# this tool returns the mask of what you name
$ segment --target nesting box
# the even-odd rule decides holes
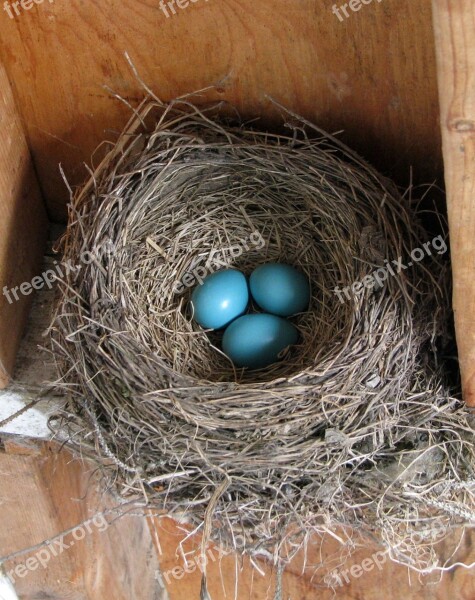
[[[71,186],[80,184],[88,174],[84,165],[97,162],[108,146],[97,146],[120,130],[145,93],[143,81],[164,101],[201,89],[203,100],[227,100],[236,106],[244,117],[259,118],[262,127],[272,128],[279,120],[273,99],[331,132],[341,131],[341,139],[401,185],[413,184],[444,181],[440,126],[443,134],[454,281],[454,305],[460,357],[467,402],[473,403],[475,390],[475,326],[472,315],[475,301],[475,289],[472,281],[474,212],[472,207],[474,103],[470,95],[475,58],[470,34],[472,21],[469,1],[427,0],[379,0],[338,4],[313,0],[284,1],[210,0],[140,3],[105,0],[101,2],[22,1],[4,3],[1,19],[0,110],[0,212],[0,283],[4,293],[0,295],[0,380],[4,386],[12,374],[16,353],[35,288],[34,278],[40,265],[48,221],[65,221],[69,195],[61,170]]]
[[[454,280],[454,307],[466,401],[472,404],[475,399],[475,326],[473,316],[475,289],[472,279],[475,213],[472,206],[474,106],[471,91],[475,58],[471,30],[473,19],[470,0],[419,0],[353,0],[349,3],[318,0],[236,0],[179,0],[143,3],[103,0],[99,4],[72,0],[23,0],[2,5],[0,53],[0,182],[0,288],[14,292],[0,295],[0,381],[4,386],[9,379],[35,287],[33,280],[39,268],[48,221],[65,221],[68,194],[59,166],[72,187],[82,182],[87,174],[84,164],[97,163],[108,146],[99,144],[120,130],[145,93],[143,81],[164,101],[201,89],[203,100],[224,100],[235,104],[244,117],[260,118],[260,126],[270,128],[279,121],[273,99],[332,132],[341,131],[341,139],[402,186],[411,183],[444,183],[441,132],[442,125]]]

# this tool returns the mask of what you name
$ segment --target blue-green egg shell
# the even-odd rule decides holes
[[[239,318],[229,325],[223,334],[222,347],[224,352],[237,367],[246,367],[252,369],[264,368],[278,361],[280,353],[288,347],[297,343],[299,339],[299,332],[290,322],[274,315],[266,314],[249,314]]]
[[[288,317],[306,311],[310,302],[310,285],[307,276],[290,265],[278,263],[268,263],[260,266],[253,271],[250,278],[250,288],[251,294],[257,304],[266,312],[284,317]]]
[[[246,277],[242,272],[232,269],[227,269],[210,274],[204,279],[202,284],[195,288],[192,294],[191,301],[193,308],[193,315],[198,324],[207,329],[221,329],[227,325],[246,311],[249,303],[249,291]]]

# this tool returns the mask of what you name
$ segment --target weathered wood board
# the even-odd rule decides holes
[[[465,402],[475,408],[475,35],[475,9],[472,0],[433,0],[435,33],[437,44],[437,58],[444,160],[454,288],[453,293],[453,304]]]
[[[282,582],[282,600],[332,600],[336,597],[345,600],[381,600],[381,598],[395,600],[446,600],[453,597],[459,600],[472,600],[475,594],[475,568],[467,569],[460,567],[442,575],[438,573],[421,576],[405,567],[391,562],[379,547],[367,545],[357,550],[346,561],[340,562],[341,547],[334,537],[329,534],[322,538],[315,535],[309,542],[306,552],[301,551],[283,573]],[[206,562],[207,585],[212,599],[223,598],[273,600],[276,582],[276,571],[266,560],[245,558],[231,554],[224,556],[218,549],[210,547],[205,555],[207,560],[202,559],[199,536],[190,537],[187,528],[168,518],[155,520],[154,526],[161,544],[160,565],[163,586],[168,590],[169,600],[199,599],[202,573]],[[453,559],[468,564],[475,562],[475,532],[466,531],[464,535],[460,532],[440,545],[440,556],[450,556],[460,540],[460,545]],[[324,578],[334,570],[338,575],[337,584],[332,588]],[[328,566],[322,568],[322,562],[324,558],[330,561]]]
[[[47,232],[47,219],[27,144],[6,72],[0,62],[0,389],[6,385],[10,377],[32,299],[31,292],[27,295],[21,294],[18,288],[22,283],[31,281],[41,264]],[[15,287],[18,300],[8,291]]]
[[[0,531],[0,553],[2,557],[50,539],[71,528],[79,527],[46,546],[5,562],[4,569],[14,581],[15,588],[22,600],[45,598],[52,600],[104,600],[112,598],[116,600],[164,600],[163,590],[155,578],[158,561],[146,519],[139,516],[117,518],[117,513],[101,516],[103,512],[118,505],[98,483],[93,464],[74,459],[66,449],[58,453],[59,446],[3,437],[3,449],[0,453],[0,471],[2,475],[2,527]]]
[[[0,461],[3,485],[2,500],[3,522],[9,524],[0,531],[0,556],[32,546],[95,517],[89,527],[81,526],[86,535],[68,533],[62,538],[63,544],[52,543],[58,554],[33,551],[3,565],[15,580],[15,586],[22,600],[33,600],[38,598],[86,600],[130,599],[147,600],[199,600],[203,560],[200,562],[199,536],[189,536],[189,528],[166,517],[147,518],[138,516],[122,517],[106,527],[100,513],[117,504],[100,486],[92,464],[74,458],[65,449],[58,454],[58,445],[4,438]],[[298,554],[283,574],[283,597],[287,600],[330,600],[335,597],[332,588],[322,580],[322,558],[333,558],[342,582],[335,588],[337,597],[343,600],[355,599],[378,600],[382,597],[394,600],[445,600],[449,598],[472,600],[475,594],[475,570],[458,567],[439,578],[438,574],[421,577],[386,559],[378,547],[362,547],[341,565],[335,560],[339,555],[339,546],[334,537],[328,535],[323,538],[315,537],[309,542],[306,553]],[[276,581],[275,568],[264,558],[244,558],[231,554],[224,556],[216,548],[208,547],[206,556],[209,593],[213,600],[224,598],[273,600]],[[469,564],[475,561],[474,534],[467,532],[443,544],[440,551],[443,557],[457,551],[452,559]],[[38,563],[27,563],[28,558],[36,558]],[[20,565],[26,565],[25,569],[14,570]],[[188,556],[185,564],[182,551]]]
[[[272,108],[269,96],[331,131],[344,130],[343,139],[385,172],[407,185],[410,167],[414,166],[414,182],[431,182],[442,176],[438,103],[430,0],[386,0],[365,5],[342,20],[332,11],[332,0],[212,0],[178,1],[184,7],[166,15],[158,0],[59,0],[32,5],[30,9],[10,16],[0,10],[0,53],[14,86],[18,107],[22,115],[41,185],[53,218],[64,218],[68,195],[57,165],[61,163],[71,185],[81,182],[86,174],[82,162],[88,163],[98,144],[124,126],[131,113],[105,86],[135,105],[145,94],[123,55],[127,51],[142,78],[164,101],[214,84],[217,88],[202,98],[232,101],[246,117],[263,117],[262,126],[280,123],[278,111]]]

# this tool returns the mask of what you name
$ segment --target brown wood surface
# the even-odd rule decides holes
[[[353,552],[349,558],[341,560],[342,548],[334,537],[329,534],[322,538],[315,535],[309,542],[306,552],[300,552],[283,573],[282,588],[282,600],[331,600],[337,597],[343,600],[449,600],[472,600],[475,596],[475,569],[455,568],[441,577],[438,573],[420,575],[387,559],[380,553],[382,548],[360,541],[361,547]],[[188,537],[187,527],[165,517],[155,521],[155,526],[161,546],[160,561],[163,585],[167,588],[170,600],[199,600],[202,571],[200,567],[200,536]],[[220,558],[220,551],[211,546],[207,552],[207,575],[208,589],[212,600],[227,598],[239,600],[273,600],[276,581],[275,569],[264,559],[253,558],[253,565],[250,559],[230,554]],[[459,561],[468,565],[475,561],[475,534],[471,532],[459,532],[439,545],[438,550],[441,557],[452,556],[451,562]],[[338,567],[341,583],[332,589],[325,580],[325,576]],[[322,568],[322,560],[330,561]],[[453,553],[459,542],[458,552]]]
[[[12,81],[41,183],[52,217],[64,218],[67,193],[57,165],[61,163],[72,185],[82,181],[86,174],[82,161],[90,163],[91,155],[102,139],[112,139],[130,116],[129,109],[104,88],[105,84],[135,105],[144,95],[123,54],[127,51],[142,77],[163,100],[213,85],[218,88],[206,97],[234,102],[246,117],[263,116],[263,126],[279,121],[266,96],[272,97],[331,131],[344,130],[343,139],[388,174],[407,185],[410,165],[414,166],[414,181],[432,181],[442,174],[438,104],[430,0],[386,0],[364,5],[342,22],[332,13],[332,0],[198,0],[166,19],[157,0],[45,0],[11,19],[5,10],[0,10],[0,52]]]
[[[189,526],[165,517],[145,518],[134,514],[114,521],[106,530],[95,529],[72,547],[73,535],[66,535],[63,540],[69,547],[48,562],[45,568],[37,568],[14,580],[21,600],[59,600],[200,600],[201,571],[196,560],[200,553],[200,536],[189,536]],[[103,487],[91,462],[74,459],[66,449],[58,453],[58,445],[4,437],[0,461],[2,480],[2,527],[0,531],[0,556],[29,547],[76,525],[117,504]],[[402,566],[380,559],[380,566],[373,558],[380,548],[365,543],[346,560],[341,560],[341,548],[335,538],[328,534],[324,538],[312,537],[306,553],[300,552],[283,573],[283,600],[330,600],[336,597],[346,600],[409,600],[472,600],[475,596],[475,570],[457,567],[439,579],[438,574],[420,577]],[[218,549],[209,546],[207,570],[210,599],[274,600],[276,570],[264,558],[245,558],[232,554],[221,557]],[[443,542],[439,548],[440,556],[469,564],[475,561],[475,535],[468,532],[455,535],[452,541]],[[335,588],[336,595],[322,578],[336,567],[342,574],[342,585]],[[7,572],[34,556],[35,551],[4,564]],[[190,573],[184,573],[184,552],[187,557]],[[365,559],[373,559],[373,567],[369,569]],[[323,559],[331,561],[322,569]]]
[[[471,0],[433,0],[434,22],[436,41],[444,159],[454,287],[453,304],[464,395],[465,400],[469,406],[475,407],[475,34],[475,3]]]
[[[0,556],[4,556],[40,543],[118,504],[99,485],[92,465],[72,457],[66,450],[58,453],[58,445],[3,438],[4,450],[0,455],[2,526],[0,530]],[[158,561],[147,523],[143,517],[131,516],[112,521],[116,515],[108,515],[107,520],[113,523],[106,527],[101,518],[96,517],[83,539],[76,540],[71,532],[62,539],[68,547],[62,550],[60,543],[52,544],[58,553],[47,561],[44,554],[45,568],[38,564],[34,570],[20,570],[19,575],[12,573],[20,600],[132,600],[164,600],[162,590],[155,578]],[[38,555],[33,551],[25,555],[4,563],[6,573]]]
[[[6,385],[12,373],[15,357],[26,321],[32,297],[19,294],[19,301],[10,294],[11,304],[2,291],[5,286],[10,289],[32,279],[41,263],[47,231],[46,215],[25,137],[5,70],[0,61],[0,389]]]

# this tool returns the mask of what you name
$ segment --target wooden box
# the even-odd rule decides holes
[[[465,401],[475,407],[475,35],[475,13],[472,0],[209,0],[2,0],[0,9],[0,292],[0,388],[8,385],[14,371],[15,359],[34,295],[34,277],[39,274],[49,222],[65,222],[69,195],[59,165],[71,186],[79,185],[87,176],[86,164],[97,164],[108,146],[97,148],[103,140],[114,140],[130,116],[130,109],[144,98],[144,89],[126,57],[126,52],[140,77],[163,101],[213,85],[203,96],[210,100],[222,99],[234,103],[246,118],[260,117],[262,127],[273,127],[281,121],[270,97],[332,132],[341,131],[341,139],[402,186],[435,183],[446,188],[454,287],[453,304]]]

